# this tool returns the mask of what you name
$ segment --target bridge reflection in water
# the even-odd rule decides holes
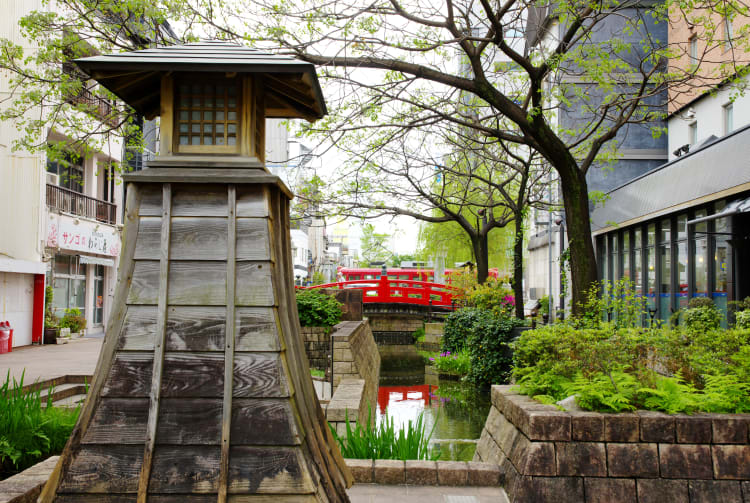
[[[377,422],[393,418],[396,428],[404,428],[410,421],[415,422],[420,412],[425,412],[423,421],[428,432],[434,427],[434,432],[430,443],[432,448],[440,450],[440,460],[471,460],[489,410],[490,402],[489,394],[480,392],[469,384],[449,381],[439,385],[419,384],[386,386],[382,384],[378,390]]]

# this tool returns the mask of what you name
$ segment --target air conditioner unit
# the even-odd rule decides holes
[[[50,185],[58,185],[59,179],[59,175],[52,173],[46,173],[46,183]]]

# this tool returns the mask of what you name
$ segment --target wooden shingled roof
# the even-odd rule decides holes
[[[166,46],[129,52],[95,56],[74,60],[81,69],[140,113],[150,119],[160,115],[161,76],[169,72],[194,73],[230,73],[263,74],[266,94],[266,118],[305,118],[311,122],[324,116],[327,111],[317,76],[313,64],[264,50],[250,48],[236,43],[224,41],[202,41],[181,45]]]

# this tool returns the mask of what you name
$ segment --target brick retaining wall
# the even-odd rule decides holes
[[[715,414],[673,415],[642,411],[620,414],[605,414],[590,412],[565,412],[510,391],[511,386],[492,386],[492,405],[475,454],[475,460],[498,464],[505,472],[507,492],[511,502],[552,502],[559,503],[632,502],[636,503],[707,502],[750,503],[750,414]]]

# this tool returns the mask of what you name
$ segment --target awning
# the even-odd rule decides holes
[[[108,267],[114,267],[115,263],[116,262],[112,259],[83,255],[80,255],[80,263],[85,264],[89,264],[100,265]]]
[[[729,202],[724,209],[717,213],[707,216],[698,218],[687,222],[689,225],[704,222],[715,219],[742,213],[750,212],[750,197],[747,198]]]
[[[0,272],[6,272],[22,274],[45,274],[47,264],[43,262],[37,262],[0,257]]]

